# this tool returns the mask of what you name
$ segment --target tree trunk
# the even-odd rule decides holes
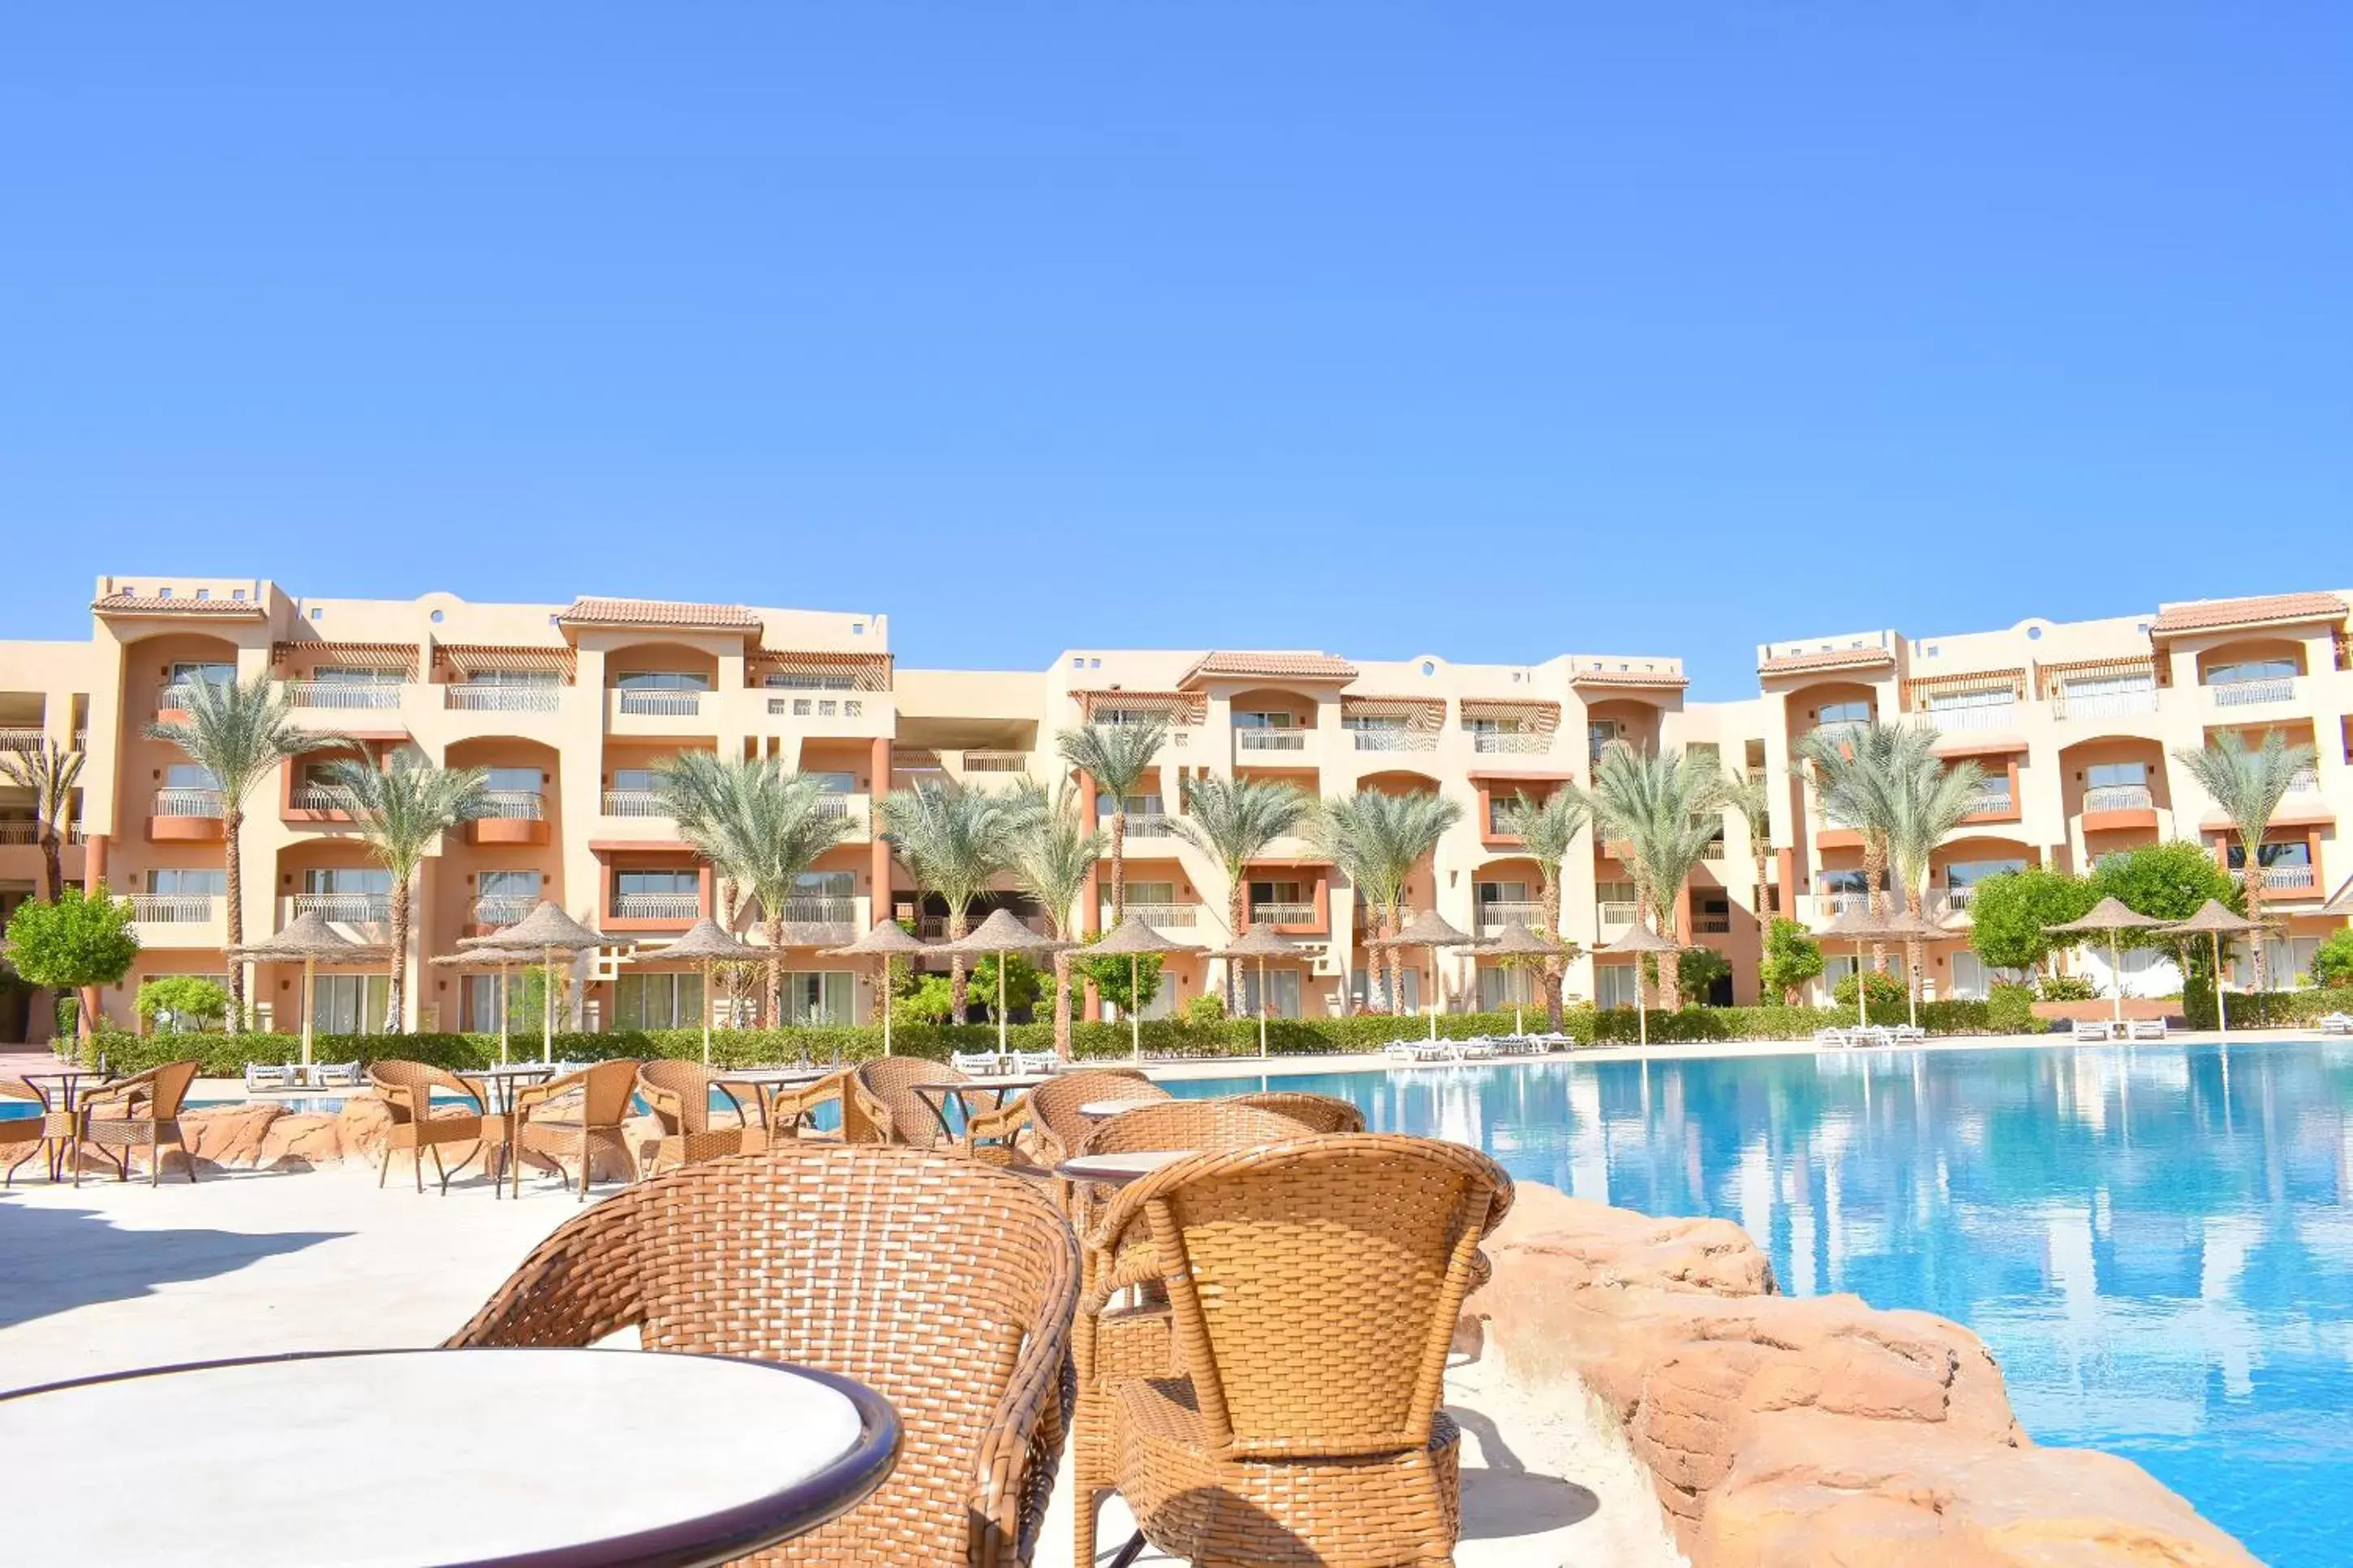
[[[738,899],[737,885],[733,878],[723,876],[716,879],[719,921],[722,927],[732,931],[736,912]]]
[[[1769,845],[1757,843],[1754,855],[1755,882],[1753,910],[1761,931],[1769,926],[1771,917],[1768,894],[1768,856]]]
[[[2263,873],[2259,862],[2260,836],[2251,843],[2242,831],[2242,841],[2245,864],[2242,878],[2247,919],[2259,921],[2262,918],[2264,896]],[[2267,989],[2268,965],[2264,933],[2259,930],[2246,933],[2253,960],[2253,989],[2258,993]]]
[[[1883,884],[1887,860],[1887,850],[1884,839],[1874,834],[1866,834],[1863,840],[1862,861],[1866,882],[1867,910],[1875,921],[1883,923],[1887,916],[1887,895]],[[1874,972],[1884,972],[1886,965],[1886,949],[1883,942],[1873,942],[1871,947],[1872,967]]]
[[[1071,1058],[1071,989],[1072,981],[1071,954],[1066,950],[1053,953],[1053,970],[1056,984],[1054,1017],[1054,1049],[1058,1058],[1066,1061]]]
[[[951,1020],[959,1025],[966,1023],[968,983],[964,955],[955,952],[951,957]],[[960,942],[966,933],[967,911],[963,901],[954,901],[946,927],[950,943]]]
[[[1659,954],[1661,1010],[1672,1012],[1679,1010],[1682,1005],[1678,952]],[[1679,940],[1678,919],[1682,890],[1678,889],[1662,902],[1658,916],[1659,934],[1672,941]]]
[[[1393,1016],[1403,1016],[1408,1015],[1402,994],[1403,952],[1401,947],[1392,946],[1386,949],[1388,972],[1389,980],[1389,1009]],[[1391,900],[1388,908],[1388,923],[1385,934],[1392,938],[1404,930],[1405,919],[1401,900]]]
[[[226,946],[241,946],[244,940],[241,903],[241,860],[239,844],[243,816],[241,808],[232,804],[224,811],[224,822]],[[241,1030],[248,1026],[245,987],[245,963],[232,958],[227,963],[228,1018],[232,1027]]]
[[[764,909],[763,934],[769,950],[766,963],[765,1006],[768,1028],[784,1027],[784,1009],[783,990],[784,963],[783,942],[785,921],[780,900],[778,908]]]
[[[1247,885],[1237,872],[1231,879],[1229,909],[1229,929],[1235,933],[1234,940],[1239,942],[1247,930]],[[1227,985],[1229,995],[1229,1016],[1240,1016],[1243,1013],[1242,961],[1229,958],[1227,962]]]
[[[1562,990],[1566,960],[1556,953],[1544,958],[1540,971],[1547,1030],[1557,1035],[1563,1025]],[[1547,866],[1544,869],[1540,893],[1547,938],[1556,942],[1560,941],[1561,889],[1557,866]]]
[[[60,900],[63,882],[61,858],[62,841],[53,820],[44,819],[41,825],[39,843],[44,861],[47,901],[54,905]]]
[[[1110,852],[1113,905],[1112,925],[1114,930],[1124,919],[1125,908],[1124,865],[1124,844],[1126,834],[1126,814],[1123,796],[1113,814],[1110,839]]]
[[[395,877],[390,893],[389,922],[391,952],[385,1030],[389,1035],[406,1034],[406,964],[410,921],[408,876]]]

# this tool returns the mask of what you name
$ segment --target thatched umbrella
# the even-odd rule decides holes
[[[538,952],[553,974],[558,952],[574,954],[607,946],[635,947],[636,938],[602,935],[580,924],[552,901],[543,900],[522,921],[485,936],[462,939],[456,944],[460,950],[471,952],[484,949]],[[552,1061],[554,1006],[553,984],[543,1013],[543,1060]]]
[[[1256,959],[1260,979],[1259,1016],[1260,1054],[1263,1058],[1267,1053],[1267,990],[1265,979],[1265,962],[1269,958],[1305,961],[1311,956],[1306,949],[1272,927],[1261,925],[1250,929],[1242,938],[1212,954],[1229,963],[1242,959]]]
[[[500,1066],[509,1062],[509,973],[517,965],[529,965],[539,961],[536,953],[514,950],[481,948],[437,957],[429,961],[436,967],[478,972],[496,972],[500,981],[498,1003],[500,1044]]]
[[[1507,960],[1543,959],[1573,956],[1577,945],[1572,942],[1556,942],[1538,936],[1522,922],[1514,921],[1506,924],[1498,936],[1482,946],[1481,951],[1489,955]],[[1514,1005],[1516,1035],[1525,1035],[1524,1006],[1515,995]]]
[[[712,966],[718,962],[744,960],[758,956],[765,951],[743,942],[709,917],[700,918],[679,940],[663,947],[642,949],[627,961],[639,964],[675,961],[700,962],[703,983],[702,1007],[702,1062],[707,1066],[711,1059],[712,1028],[711,1025]]]
[[[227,949],[227,957],[242,962],[301,962],[303,970],[301,1050],[304,1078],[309,1078],[312,1057],[315,966],[319,962],[343,963],[383,960],[392,955],[388,945],[357,943],[334,931],[320,910],[304,910],[273,937]]]
[[[880,960],[876,994],[882,1018],[885,1057],[892,1054],[892,999],[890,995],[889,962],[896,955],[923,953],[934,949],[906,931],[894,921],[885,920],[878,922],[870,932],[849,944],[826,951],[826,956],[875,957]]]
[[[998,975],[997,1014],[1000,1054],[1007,1050],[1006,955],[1017,952],[1030,955],[1050,953],[1078,946],[1033,931],[1001,907],[990,914],[981,926],[957,942],[940,944],[934,950],[944,954],[972,957],[993,955],[998,959]]]
[[[1088,950],[1092,956],[1128,956],[1131,960],[1131,984],[1128,1011],[1131,1023],[1132,1050],[1134,1059],[1141,1060],[1139,1008],[1135,1000],[1140,985],[1140,956],[1205,952],[1198,944],[1176,942],[1162,935],[1137,914],[1130,913],[1119,926]]]
[[[2113,896],[2101,899],[2085,917],[2076,921],[2045,927],[2046,934],[2107,934],[2111,953],[2111,966],[2115,990],[2114,1022],[2122,1026],[2122,981],[2118,933],[2126,930],[2144,930],[2163,927],[2167,922],[2134,911]]]
[[[1899,910],[1883,918],[1872,915],[1867,908],[1841,913],[1821,933],[1825,937],[1855,941],[1859,1024],[1868,1026],[1867,981],[1863,966],[1863,948],[1867,945],[1917,940],[1935,940],[1951,934],[1913,910]],[[1907,1016],[1915,1026],[1917,1023],[1916,999],[1906,984]]]
[[[2211,897],[2189,918],[2164,928],[2164,935],[2191,937],[2205,933],[2211,940],[2214,966],[2214,982],[2219,1033],[2227,1034],[2221,941],[2223,935],[2238,935],[2262,930],[2262,923],[2236,913]]]
[[[1416,946],[1430,949],[1432,985],[1430,1038],[1434,1041],[1438,1037],[1438,1016],[1442,1004],[1443,988],[1439,973],[1439,952],[1441,948],[1482,945],[1479,939],[1456,929],[1432,910],[1423,911],[1394,935],[1367,941],[1365,944],[1368,949]]]
[[[1596,952],[1629,952],[1636,954],[1637,1003],[1639,1044],[1642,1049],[1647,1050],[1647,1007],[1641,971],[1641,953],[1680,954],[1682,945],[1657,933],[1646,923],[1638,920],[1618,939],[1597,947]]]

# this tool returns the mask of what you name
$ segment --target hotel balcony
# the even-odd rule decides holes
[[[1166,813],[1140,813],[1129,815],[1126,820],[1125,835],[1129,840],[1141,838],[1162,839],[1175,837],[1170,825],[1173,818]],[[1107,831],[1110,819],[1107,816],[1103,817],[1100,825]]]
[[[1970,810],[1961,820],[1965,823],[2015,820],[2019,815],[2017,801],[2006,775],[1998,780],[1988,779],[1988,787],[1980,790],[1972,801]]]
[[[1598,922],[1604,928],[1627,928],[1635,923],[1638,916],[1638,903],[1630,900],[1603,900],[1598,904]]]
[[[290,679],[280,682],[280,688],[295,709],[344,711],[396,711],[402,705],[406,685],[396,682],[344,682],[307,679]]]
[[[480,845],[543,845],[549,842],[549,826],[546,820],[544,795],[537,791],[491,791],[484,796],[477,816],[465,824],[468,841]]]
[[[1497,936],[1510,924],[1521,924],[1533,931],[1541,928],[1544,918],[1544,905],[1539,901],[1498,900],[1478,904],[1477,935],[1483,938]]]
[[[613,896],[609,916],[616,921],[691,923],[702,914],[700,893],[619,893]]]
[[[492,682],[462,682],[445,685],[443,705],[448,710],[478,712],[553,714],[560,710],[563,687],[557,684],[524,685]]]
[[[851,825],[852,830],[846,843],[862,840],[871,837],[871,798],[864,793],[839,792],[820,794],[814,804],[817,815],[822,818],[848,820]]]
[[[2232,709],[2294,702],[2296,695],[2296,678],[2284,676],[2209,684],[2204,689],[2210,695],[2211,705],[2216,709]]]
[[[1490,755],[1509,754],[1522,755],[1548,753],[1553,748],[1555,734],[1540,731],[1474,730],[1470,731],[1474,753]]]
[[[1350,728],[1354,750],[1360,752],[1434,752],[1438,746],[1438,736],[1435,731],[1397,727],[1393,728]]]
[[[202,949],[220,947],[226,940],[225,900],[219,894],[142,894],[124,896],[118,900],[129,906],[133,933],[143,949]]]
[[[279,900],[278,924],[280,930],[303,914],[315,912],[343,938],[360,943],[383,943],[390,939],[391,900],[389,893],[305,893],[283,897]]]
[[[37,752],[46,736],[39,727],[12,727],[0,728],[0,752]]]
[[[29,818],[11,818],[0,821],[0,846],[28,846],[37,843],[39,824],[37,820]]]
[[[219,790],[207,788],[167,787],[154,791],[149,825],[149,840],[155,842],[220,842],[224,837],[225,800]]]
[[[2277,866],[2263,868],[2262,872],[2263,887],[2267,893],[2311,893],[2317,890],[2317,872],[2316,867],[2306,864]]]
[[[1025,774],[1029,769],[1030,754],[1025,752],[1002,750],[966,750],[961,753],[961,770],[967,774]]]
[[[1930,727],[1941,733],[1960,733],[1981,731],[2006,733],[2017,731],[2021,725],[2020,704],[2013,700],[1998,704],[1936,708],[1919,710],[1915,716],[1926,720]]]
[[[469,910],[469,921],[476,935],[515,924],[529,915],[541,900],[535,896],[510,895],[491,895],[474,899]]]
[[[1145,903],[1130,901],[1126,906],[1127,915],[1139,919],[1156,931],[1190,933],[1198,924],[1201,907],[1196,903]],[[1099,922],[1104,930],[1112,929],[1113,907],[1107,902],[1099,906]]]
[[[2145,784],[2095,786],[2086,789],[2084,795],[2082,809],[2084,815],[2111,812],[2154,810],[2153,792]]]
[[[1694,936],[1706,935],[1729,935],[1731,929],[1731,918],[1729,913],[1715,913],[1694,912],[1690,919],[1690,934]]]
[[[1317,920],[1315,904],[1309,902],[1282,902],[1265,901],[1250,906],[1248,919],[1251,925],[1312,926]]]
[[[668,814],[658,792],[650,790],[627,789],[608,789],[602,793],[601,812],[606,816],[633,818],[664,818]]]
[[[1797,900],[1797,918],[1810,924],[1826,924],[1842,915],[1868,913],[1870,895],[1860,891],[1841,891],[1824,894],[1802,895]]]
[[[1303,728],[1278,729],[1241,728],[1232,731],[1236,765],[1252,764],[1261,766],[1308,765],[1309,731]]]
[[[2072,695],[2063,690],[2050,699],[2052,718],[2060,721],[2106,720],[2155,714],[2159,711],[2158,693],[2153,687],[2138,689]]]

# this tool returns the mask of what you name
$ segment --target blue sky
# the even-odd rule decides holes
[[[2353,8],[2333,4],[1728,4],[1396,5],[16,6],[0,24],[0,542],[10,584],[0,635],[80,637],[97,572],[255,573],[315,594],[543,599],[607,591],[889,612],[902,661],[1039,667],[1064,646],[1323,646],[1366,656],[1526,660],[1562,651],[1683,652],[1703,696],[1747,692],[1756,641],[1894,623],[1915,636],[2353,579]]]

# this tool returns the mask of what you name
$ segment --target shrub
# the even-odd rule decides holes
[[[1821,946],[1799,921],[1784,917],[1774,919],[1767,929],[1759,970],[1760,989],[1764,996],[1780,996],[1787,1005],[1794,1005],[1799,993],[1807,983],[1818,977],[1825,969]]]
[[[2313,984],[2323,988],[2343,988],[2353,984],[2353,928],[2342,928],[2331,933],[2316,949],[2310,964],[2309,975]]]
[[[185,1027],[200,1027],[226,1017],[230,999],[224,986],[208,978],[188,975],[153,977],[141,983],[134,1003],[137,1015],[153,1027],[159,1021],[165,1033],[176,1033]]]
[[[1716,950],[1702,946],[1683,949],[1677,957],[1677,978],[1680,994],[1701,1006],[1715,980],[1732,974],[1731,962]]]
[[[7,921],[6,939],[10,964],[26,984],[65,994],[88,986],[112,984],[127,973],[140,951],[138,940],[130,928],[130,908],[117,901],[102,889],[86,896],[81,889],[69,886],[55,903],[28,900],[17,907]]]
[[[2308,988],[2289,991],[2231,994],[2227,999],[2228,1019],[2231,1028],[2312,1026],[2321,1016],[2333,1013],[2353,1013],[2353,987]],[[2183,1014],[2189,1027],[2205,1029],[2216,1026],[2215,994],[2210,987],[2187,991],[2183,998]]]
[[[1997,982],[1990,988],[1987,1005],[1989,1026],[1997,1034],[2021,1034],[2040,1032],[2043,1026],[2032,1012],[2034,995],[2031,986]]]
[[[1226,998],[1219,993],[1203,992],[1187,1000],[1183,1010],[1183,1017],[1186,1023],[1196,1026],[1214,1025],[1227,1019]]]
[[[1872,1016],[1883,1020],[1906,1008],[1906,985],[1893,973],[1875,970],[1866,970],[1843,975],[1833,988],[1833,996],[1843,1010],[1852,1010],[1857,1006],[1857,973],[1864,976],[1868,986],[1868,1007]]]
[[[1990,877],[1977,885],[1970,907],[1972,948],[1986,963],[1996,968],[2030,968],[2042,963],[2053,948],[2054,939],[2047,934],[2047,927],[2080,920],[2098,899],[2085,879],[2044,868],[2031,867]]]
[[[2048,1002],[2077,1002],[2098,1000],[2100,995],[2099,989],[2087,978],[2077,975],[2048,975],[2041,978],[2035,984],[2040,999]]]

